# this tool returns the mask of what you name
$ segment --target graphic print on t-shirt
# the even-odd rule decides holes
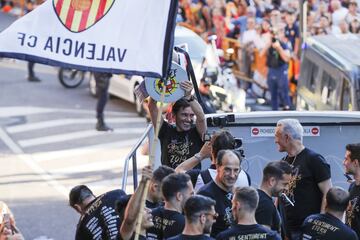
[[[194,143],[190,140],[188,135],[187,134],[183,140],[185,141],[180,141],[183,139],[179,138],[176,138],[171,140],[167,147],[168,149],[169,161],[171,168],[175,168],[187,159],[188,154],[190,153],[190,149],[193,144]]]
[[[290,180],[288,185],[288,189],[284,191],[284,192],[290,200],[294,203],[295,203],[295,201],[294,192],[297,186],[297,182],[301,180],[302,179],[302,175],[300,173],[300,167],[298,166],[293,168]],[[285,203],[287,207],[290,203],[289,204],[286,200],[285,202]]]
[[[349,203],[349,205],[346,211],[346,224],[350,226],[351,227],[353,227],[353,220],[355,219],[356,215],[360,213],[360,197],[356,197],[352,199],[351,199]]]
[[[233,222],[232,208],[228,206],[228,207],[225,208],[224,221],[229,227]],[[231,201],[233,197],[233,196],[232,192],[230,192],[226,194],[226,198],[230,200]]]

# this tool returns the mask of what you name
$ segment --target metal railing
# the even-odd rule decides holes
[[[132,161],[133,179],[134,191],[135,191],[138,185],[137,163],[137,161],[136,154],[137,150],[146,138],[147,137],[149,138],[147,139],[152,139],[153,131],[152,132],[153,126],[154,125],[150,124],[149,124],[145,131],[138,141],[133,147],[125,159],[123,174],[122,183],[122,190],[125,191],[126,189],[128,175],[129,163],[131,159]]]

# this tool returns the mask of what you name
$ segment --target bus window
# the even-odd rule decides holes
[[[318,66],[315,64],[310,64],[312,65],[311,70],[311,74],[310,78],[309,89],[313,92],[315,92],[316,86],[316,80],[318,76],[319,70]]]
[[[349,82],[347,79],[343,79],[342,89],[341,91],[341,95],[340,104],[341,110],[348,111],[352,111],[352,110],[351,91]]]
[[[324,104],[332,105],[336,105],[336,82],[334,78],[329,75],[326,71],[324,71],[322,76],[321,87],[321,99]]]

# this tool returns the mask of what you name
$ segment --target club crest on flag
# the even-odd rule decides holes
[[[89,28],[98,22],[101,18],[105,16],[111,8],[115,0],[53,0],[54,9],[58,17],[61,22],[66,28],[72,32],[81,32]]]
[[[165,97],[163,101],[166,103],[174,102],[184,96],[184,90],[180,87],[180,83],[188,80],[188,78],[186,70],[176,63],[172,61],[172,64],[168,74],[168,77],[164,83],[163,79],[157,78],[145,78],[145,85],[147,93],[156,101],[161,101],[161,96],[165,86]]]

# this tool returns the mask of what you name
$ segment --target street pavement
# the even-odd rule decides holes
[[[68,192],[74,186],[80,184],[87,184],[97,195],[113,189],[120,188],[123,174],[124,159],[138,139],[143,133],[147,125],[145,119],[138,116],[135,112],[135,106],[119,99],[112,98],[107,105],[105,114],[107,123],[114,128],[114,132],[106,133],[95,131],[95,111],[96,99],[90,96],[87,81],[75,89],[64,89],[57,80],[57,68],[35,64],[35,72],[43,81],[39,83],[30,82],[26,81],[26,62],[3,59],[0,62],[0,159],[1,168],[0,179],[0,200],[7,202],[15,215],[17,224],[24,235],[26,239],[62,239],[66,240],[74,239],[76,225],[79,215],[68,206]],[[147,164],[147,157],[138,152],[139,166]],[[129,185],[128,192],[130,192],[132,182],[129,177]]]
[[[1,12],[0,13],[0,32],[10,25],[13,22],[17,19],[17,17],[12,15]]]

